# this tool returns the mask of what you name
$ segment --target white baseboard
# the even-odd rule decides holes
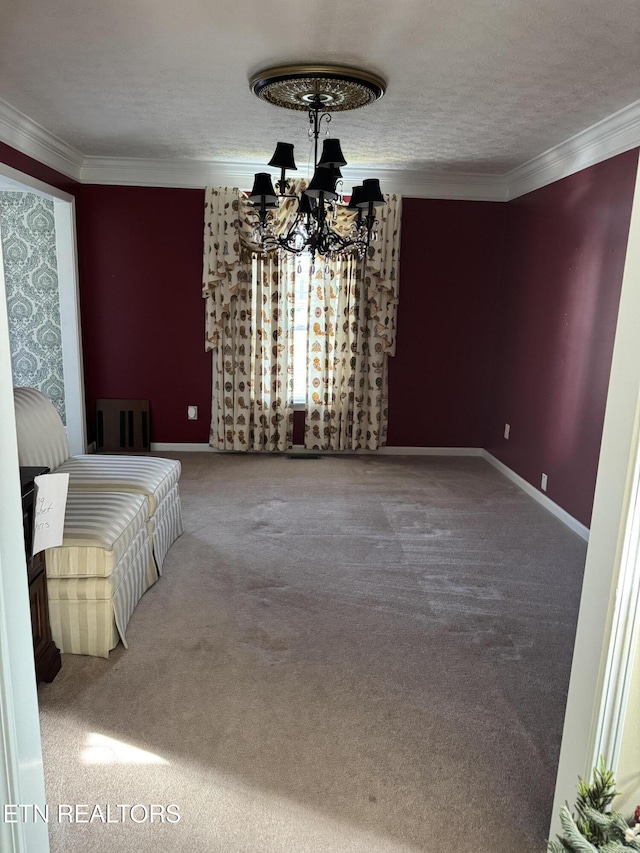
[[[566,511],[487,451],[476,447],[409,447],[385,446],[376,451],[355,451],[353,455],[433,456],[481,457],[485,460],[561,521],[586,542],[589,538],[589,529]],[[160,443],[151,443],[151,452],[221,452],[204,443]],[[352,451],[318,451],[306,450],[303,445],[294,445],[288,453],[316,455],[337,455],[342,452],[345,456]]]
[[[376,450],[361,449],[357,451],[345,450],[341,451],[329,450],[315,450],[307,449],[302,445],[293,445],[292,449],[286,452],[291,454],[308,455],[352,455],[359,456],[366,455],[417,456],[482,456],[481,448],[458,447],[427,447],[393,446],[384,446]]]
[[[160,442],[156,443],[152,442],[150,448],[152,452],[210,452],[217,453],[219,451],[211,447],[206,443],[166,443]]]
[[[306,453],[316,455],[336,455],[341,454],[368,455],[412,455],[435,456],[482,456],[482,448],[462,447],[383,447],[376,451],[365,450],[353,451],[330,451],[308,450],[302,445],[294,445],[287,453]],[[160,443],[151,443],[151,452],[159,452],[221,452],[205,443]]]
[[[585,541],[589,541],[589,528],[585,526],[547,496],[529,483],[486,450],[482,450],[481,455],[485,460],[555,516]]]
[[[385,446],[376,451],[368,451],[380,455],[394,455],[443,456],[481,456],[483,452],[481,448],[467,447],[413,447],[391,446]]]

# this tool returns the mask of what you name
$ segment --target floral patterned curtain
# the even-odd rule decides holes
[[[377,208],[379,224],[377,240],[371,244],[367,257],[362,261],[352,256],[316,265],[316,271],[310,282],[308,337],[308,371],[307,412],[305,426],[305,448],[326,450],[365,449],[375,450],[386,443],[388,414],[387,375],[388,357],[395,354],[398,293],[401,196],[386,196],[387,205]]]
[[[209,444],[217,449],[238,451],[259,450],[284,450],[292,444],[293,416],[292,320],[293,316],[293,290],[289,287],[295,271],[291,260],[278,254],[264,258],[256,253],[257,246],[252,244],[248,205],[243,194],[236,188],[207,188],[205,200],[203,295],[206,300],[206,327],[205,348],[212,351],[213,363],[212,417]]]
[[[252,449],[284,451],[293,444],[293,341],[295,268],[294,257],[283,253],[264,256],[259,255],[254,258],[255,318],[251,330],[251,360],[252,416],[253,436]]]
[[[213,353],[213,391],[210,445],[223,450],[285,450],[292,446],[293,418],[293,332],[295,277],[298,258],[284,251],[264,257],[252,241],[250,207],[238,189],[206,189],[203,282],[203,294],[206,300],[206,348]],[[308,381],[305,446],[312,449],[376,449],[386,443],[387,419],[387,357],[395,354],[401,198],[387,195],[387,205],[378,209],[378,238],[372,244],[364,262],[351,255],[326,263],[318,258],[310,284],[307,365]],[[297,203],[289,198],[277,208],[275,231],[281,233],[289,225]],[[347,235],[354,217],[342,207],[335,225]],[[305,184],[294,180],[291,193],[299,193]]]

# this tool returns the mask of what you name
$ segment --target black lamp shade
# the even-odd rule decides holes
[[[298,212],[303,215],[310,214],[312,213],[312,204],[311,199],[304,191],[301,195],[299,205]]]
[[[323,142],[323,148],[321,157],[318,163],[318,167],[326,167],[333,166],[338,168],[347,164],[342,153],[339,139],[326,138]]]
[[[355,206],[362,208],[367,208],[371,202],[375,206],[381,206],[386,203],[380,189],[379,179],[367,179],[363,181],[361,193]]]
[[[349,203],[347,207],[348,210],[358,210],[358,203],[361,198],[363,189],[362,185],[352,187],[352,192]]]
[[[264,201],[267,206],[274,205],[277,201],[277,197],[272,184],[271,176],[267,173],[258,173],[255,175],[253,188],[247,200],[253,204],[260,204]]]
[[[293,144],[278,141],[274,154],[268,164],[270,166],[282,169],[297,170],[293,153],[294,148]]]
[[[313,198],[319,198],[322,193],[325,199],[333,200],[337,198],[337,194],[335,191],[335,185],[336,179],[331,173],[330,169],[317,168],[311,182],[305,192],[309,196]]]

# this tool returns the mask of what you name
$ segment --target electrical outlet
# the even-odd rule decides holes
[[[194,405],[189,405],[187,408],[187,416],[189,420],[196,420],[198,417],[198,407]]]
[[[547,491],[547,489],[548,479],[547,474],[543,473],[542,472],[541,483],[541,490],[545,492]]]
[[[504,438],[508,440],[509,439],[510,431],[510,424],[506,423],[505,422],[504,433]]]

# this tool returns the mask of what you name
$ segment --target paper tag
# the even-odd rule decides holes
[[[69,473],[55,473],[37,476],[34,480],[36,488],[34,508],[33,539],[33,555],[48,548],[59,546],[63,543],[64,525],[69,479]]]

